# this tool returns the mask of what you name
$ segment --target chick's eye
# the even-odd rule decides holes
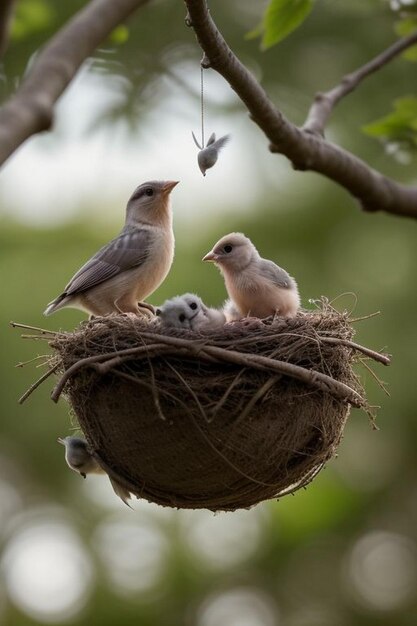
[[[231,252],[233,248],[232,245],[228,244],[227,243],[224,247],[224,251],[225,253],[229,253]]]
[[[195,302],[190,303],[189,305],[192,310],[196,310],[197,308],[197,303]]]
[[[178,320],[182,323],[184,322],[186,318],[185,314],[180,314],[178,319],[180,319]]]
[[[153,194],[154,193],[152,188],[148,187],[150,188],[146,188],[145,193],[147,196],[151,197]]]

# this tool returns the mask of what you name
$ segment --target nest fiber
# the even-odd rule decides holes
[[[353,332],[346,315],[326,306],[323,310],[299,314],[295,319],[247,320],[233,323],[207,335],[161,328],[158,324],[122,315],[100,318],[84,323],[75,332],[57,334],[51,343],[57,355],[56,365],[62,377],[53,394],[55,401],[63,390],[75,413],[91,449],[105,470],[138,497],[166,506],[218,510],[232,510],[249,507],[263,500],[282,496],[306,485],[335,453],[351,406],[365,406],[365,400],[351,367],[357,351],[351,340]]]

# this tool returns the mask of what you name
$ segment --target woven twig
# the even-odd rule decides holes
[[[46,340],[56,352],[51,364],[60,374],[52,394],[56,402],[64,392],[96,457],[110,475],[139,497],[168,506],[233,510],[250,506],[262,500],[289,494],[307,485],[336,452],[351,405],[371,411],[352,365],[367,358],[388,366],[390,358],[352,341],[353,331],[347,314],[340,314],[327,302],[322,310],[302,313],[293,319],[239,322],[227,325],[214,333],[203,335],[183,331],[163,330],[158,324],[120,315],[97,319],[82,324],[73,333],[56,333],[30,327],[36,338]]]

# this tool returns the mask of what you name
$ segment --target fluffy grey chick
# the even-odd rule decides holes
[[[197,295],[191,293],[187,293],[180,296],[177,296],[169,300],[165,301],[163,305],[156,310],[156,315],[160,318],[161,324],[167,327],[181,328],[196,331],[209,331],[224,325],[227,320],[223,311],[208,307],[203,302]]]
[[[78,473],[84,478],[89,474],[106,474],[105,470],[101,467],[97,461],[90,452],[86,441],[76,437],[68,436],[64,438],[58,438],[58,442],[65,446],[65,459],[69,467],[73,470]],[[125,504],[131,508],[128,501],[131,497],[130,492],[109,476],[109,479],[115,493]]]
[[[223,305],[222,310],[225,317],[227,323],[241,319],[242,315],[237,307],[231,299],[227,299]]]

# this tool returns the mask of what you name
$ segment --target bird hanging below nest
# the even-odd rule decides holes
[[[59,437],[57,441],[65,447],[65,459],[69,468],[79,474],[85,479],[90,474],[107,474],[91,453],[89,449],[86,441],[80,438],[72,436],[68,436],[63,438]],[[115,493],[124,503],[131,508],[128,501],[131,497],[130,493],[126,488],[119,484],[117,480],[109,476],[109,479]]]

